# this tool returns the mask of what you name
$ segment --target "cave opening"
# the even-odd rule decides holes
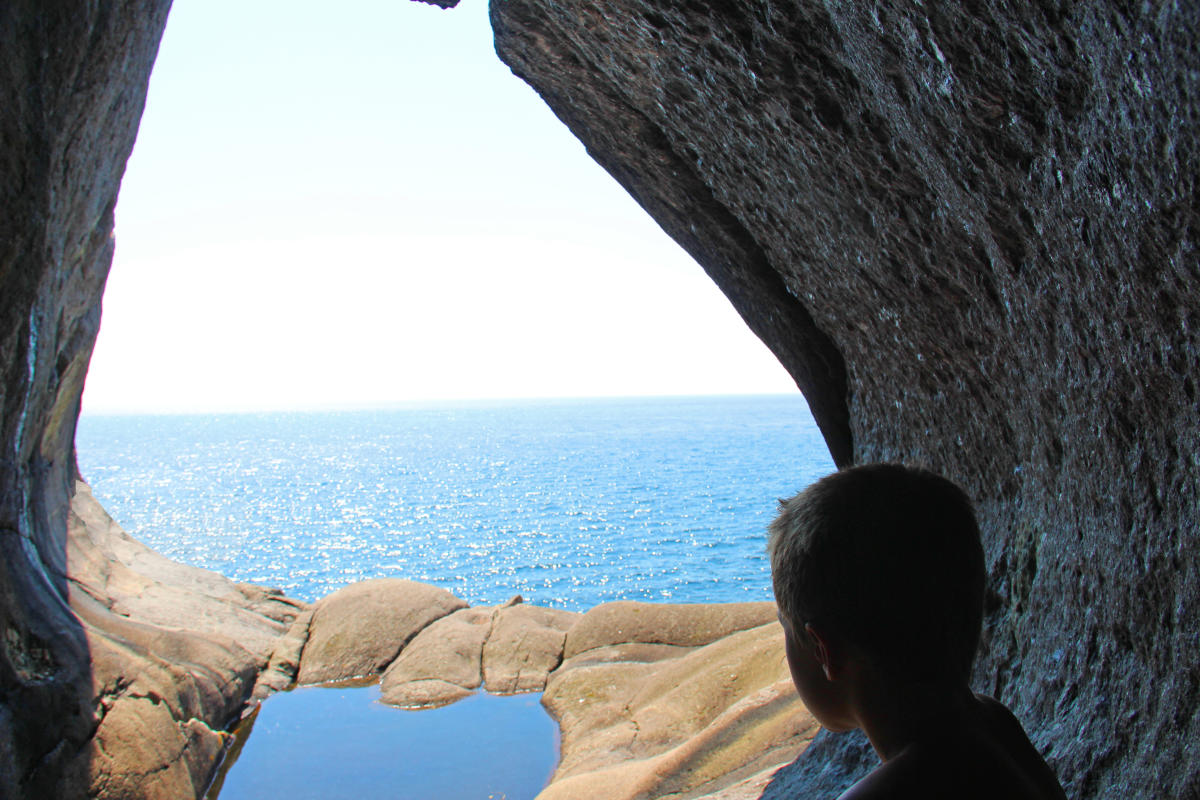
[[[492,55],[485,3],[466,0],[452,12],[410,3],[366,3],[351,16],[319,7],[176,3],[158,57],[139,137],[122,186],[116,226],[118,243],[77,435],[79,466],[101,503],[137,537],[172,558],[312,602],[354,581],[399,576],[437,584],[474,603],[500,604],[516,593],[537,604],[580,611],[612,599],[690,602],[770,599],[760,535],[776,499],[833,467],[824,444],[792,380],[706,276],[593,161],[534,94]]]
[[[532,434],[541,420],[546,452],[521,459],[552,471],[555,457],[598,463],[640,446],[658,463],[758,421],[756,408],[622,406],[617,398],[774,394],[771,460],[722,457],[699,503],[725,510],[759,491],[753,536],[773,499],[797,488],[789,462],[813,463],[806,476],[831,466],[794,383],[704,274],[596,164],[536,95],[493,54],[485,2],[445,10],[417,3],[373,2],[344,15],[314,4],[235,11],[232,5],[177,3],[171,13],[117,211],[117,247],[78,432],[80,466],[103,505],[147,542],[172,557],[243,580],[274,585],[310,601],[353,580],[410,569],[468,528],[513,530],[509,509],[480,501],[508,484],[514,452],[494,434],[499,426]],[[641,479],[596,491],[541,498],[546,511],[586,518],[606,535],[638,524],[676,475],[650,464]],[[574,432],[595,445],[603,431],[576,432],[582,398],[613,398],[608,420],[643,415],[646,426],[673,414],[697,439],[648,438],[631,430],[626,443],[554,452],[551,444]],[[351,448],[354,463],[369,462],[379,443],[451,437],[458,456],[420,448],[360,475],[341,462],[348,456],[304,435],[316,412],[339,413],[337,443]],[[380,513],[435,521],[421,546],[402,557],[393,547],[352,544],[364,530],[415,537],[413,531],[387,531]],[[304,542],[290,541],[298,563],[246,557],[258,543],[288,539],[304,503],[324,506]],[[467,578],[497,569],[484,563],[498,544],[480,539],[460,561],[426,577],[470,593]],[[395,483],[454,457],[484,481],[421,485],[406,495]],[[563,552],[567,541],[546,560],[548,570],[573,568],[609,584],[599,565],[614,562],[612,551]],[[756,552],[757,571],[730,579],[764,596],[762,555]],[[560,591],[549,602],[583,608],[609,596],[568,596]],[[496,402],[507,407],[507,422],[485,419]],[[452,508],[469,505],[490,513],[456,518]],[[551,411],[532,411],[529,398],[554,399]],[[779,475],[778,486],[750,488],[763,474]],[[397,431],[379,410],[407,413]],[[621,523],[604,518],[606,507],[624,505]],[[669,586],[645,591],[659,600],[678,596]],[[684,522],[670,537],[696,539]],[[669,469],[697,470],[694,456]],[[651,551],[670,563],[687,554]],[[495,592],[519,593],[514,581]],[[351,550],[360,564],[342,565]]]

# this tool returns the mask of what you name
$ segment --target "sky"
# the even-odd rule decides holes
[[[484,0],[464,0],[452,11],[405,0],[175,0],[154,71],[138,139],[126,172],[116,212],[116,253],[105,296],[102,323],[84,394],[84,413],[206,412],[368,407],[480,398],[796,393],[795,384],[704,273],[587,154],[544,103],[494,55]]]

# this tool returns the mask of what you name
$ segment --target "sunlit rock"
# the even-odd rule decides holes
[[[379,675],[415,636],[432,623],[460,609],[466,608],[467,604],[447,591],[431,585],[402,579],[377,579],[355,583],[320,600],[313,606],[313,614],[297,677],[299,683],[308,684]]]
[[[817,725],[796,696],[782,652],[782,629],[776,621],[727,634],[702,647],[674,649],[674,654],[651,661],[568,661],[550,677],[542,702],[562,726],[562,758],[550,786],[540,797],[544,800],[578,797],[630,798],[674,796],[700,797],[721,791],[760,791],[776,768],[794,759],[817,731]],[[716,604],[702,607],[717,615],[723,608]],[[621,644],[611,644],[599,649],[616,650]],[[680,635],[686,626],[680,623],[675,629]]]
[[[485,687],[489,692],[504,694],[539,691],[545,687],[549,673],[561,665],[567,632],[582,617],[578,613],[529,605],[522,603],[514,603],[496,610],[491,632],[483,649],[483,672]]]
[[[570,658],[589,650],[609,645],[638,643],[694,647],[708,644],[731,633],[759,626],[777,619],[775,603],[765,602],[710,604],[680,604],[615,601],[592,608],[570,629],[563,656]]]

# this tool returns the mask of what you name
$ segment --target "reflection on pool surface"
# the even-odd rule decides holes
[[[540,694],[500,696],[481,692],[444,708],[415,711],[400,710],[381,704],[378,684],[365,687],[345,688],[306,687],[273,696],[264,703],[252,723],[252,733],[236,744],[227,761],[232,763],[207,796],[224,800],[262,800],[266,798],[384,800],[530,800],[547,784],[558,759],[558,728],[540,704]]]

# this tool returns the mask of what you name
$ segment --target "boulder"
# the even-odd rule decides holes
[[[482,684],[482,664],[484,645],[492,629],[494,610],[490,608],[465,608],[436,621],[420,632],[387,668],[381,679],[382,701],[388,704],[409,707],[444,705],[460,698]]]
[[[496,611],[492,629],[483,649],[483,673],[485,688],[491,693],[506,694],[540,691],[544,688],[549,674],[562,663],[567,632],[582,617],[578,613],[517,603],[504,607]]]
[[[322,683],[379,674],[394,660],[408,642],[431,623],[468,606],[465,602],[443,589],[423,583],[400,579],[377,579],[355,583],[323,598],[314,604],[307,642],[302,653],[297,681],[302,684]]]
[[[539,691],[545,686],[549,673],[561,664],[566,630],[582,615],[572,612],[525,605],[517,600],[501,607],[463,609],[435,622],[416,636],[384,672],[381,683],[382,700],[386,703],[409,708],[444,705],[460,699],[482,685],[490,692],[504,694]]]

